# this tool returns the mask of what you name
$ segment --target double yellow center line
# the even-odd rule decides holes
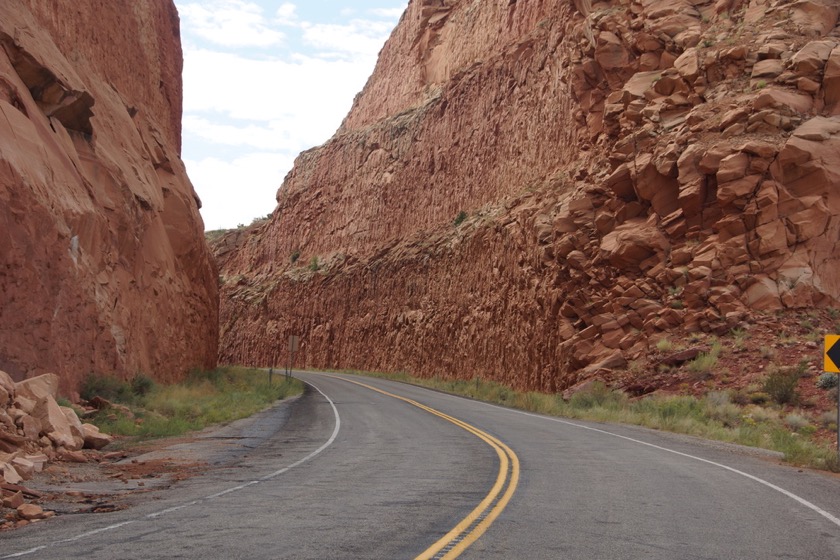
[[[348,382],[405,402],[441,418],[458,426],[487,443],[495,450],[499,458],[499,471],[494,485],[482,501],[463,519],[451,530],[414,559],[416,560],[450,560],[458,557],[486,531],[508,504],[516,489],[520,474],[520,466],[518,457],[507,445],[491,435],[467,423],[418,402],[380,389],[366,384],[340,377],[328,376]]]

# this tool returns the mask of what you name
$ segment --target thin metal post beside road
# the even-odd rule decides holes
[[[299,343],[300,337],[297,335],[290,335],[288,340],[289,354],[289,360],[288,365],[286,371],[286,377],[288,380],[291,376],[291,373],[294,366],[294,359],[295,355],[298,351],[299,347]]]

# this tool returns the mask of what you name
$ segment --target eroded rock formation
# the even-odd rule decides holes
[[[285,336],[302,334],[302,359],[309,366],[411,371],[415,375],[496,379],[521,388],[558,391],[599,370],[619,369],[648,350],[652,335],[663,332],[727,332],[760,311],[837,304],[840,297],[838,242],[840,238],[840,6],[830,0],[620,0],[588,2],[413,0],[380,56],[378,66],[336,135],[324,145],[302,154],[278,193],[278,206],[269,222],[225,237],[215,244],[223,275],[221,360],[265,365],[285,360]]]
[[[18,380],[49,371],[59,374],[63,392],[71,391],[87,373],[147,374],[163,379],[178,377],[190,368],[215,365],[217,343],[217,276],[204,242],[198,202],[180,159],[181,61],[178,14],[170,0],[145,0],[133,3],[92,1],[57,2],[25,1],[0,3],[0,262],[0,367]]]

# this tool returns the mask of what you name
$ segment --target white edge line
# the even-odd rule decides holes
[[[151,519],[225,495],[276,477],[314,458],[328,448],[336,439],[340,430],[341,422],[337,408],[332,400],[319,388],[310,382],[301,380],[312,387],[326,399],[332,408],[335,420],[335,427],[329,439],[317,449],[305,457],[290,465],[258,479],[223,491],[218,493],[183,504],[165,509],[145,516]],[[47,545],[41,545],[30,549],[0,557],[0,559],[16,558],[28,555],[53,546],[73,542],[90,536],[119,528],[136,522],[138,520],[129,520],[123,522],[89,531],[69,538],[55,541]]]
[[[611,436],[660,450],[721,468],[759,483],[780,493],[792,499],[823,517],[840,528],[840,519],[832,514],[809,501],[789,491],[761,478],[727,465],[675,450],[601,429],[592,427],[562,419],[528,412],[504,407],[480,401],[473,401],[486,406],[522,415],[550,421]]]
[[[2,557],[3,559],[20,557],[28,555],[50,547],[59,544],[64,544],[72,542],[100,533],[112,530],[135,522],[135,520],[130,520],[124,522],[96,529],[68,538],[56,541],[48,545],[41,545],[28,550],[23,551],[4,556]]]
[[[303,381],[318,391],[329,403],[333,410],[335,421],[335,426],[331,437],[320,447],[307,456],[292,464],[260,478],[260,481],[268,480],[286,472],[310,460],[328,448],[336,439],[340,430],[341,422],[340,416],[334,403],[320,388],[308,381]]]

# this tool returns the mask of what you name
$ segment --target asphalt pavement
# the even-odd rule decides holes
[[[840,558],[840,478],[826,474],[797,469],[729,447],[639,428],[572,421],[528,414],[390,381],[332,374],[298,373],[311,386],[302,398],[274,407],[243,428],[253,446],[216,462],[202,475],[180,482],[164,492],[150,492],[138,506],[114,513],[60,516],[39,524],[0,535],[0,557],[101,559],[202,558],[384,559],[414,558],[454,534],[453,542],[432,551],[442,558],[453,546],[460,559],[695,559]]]

